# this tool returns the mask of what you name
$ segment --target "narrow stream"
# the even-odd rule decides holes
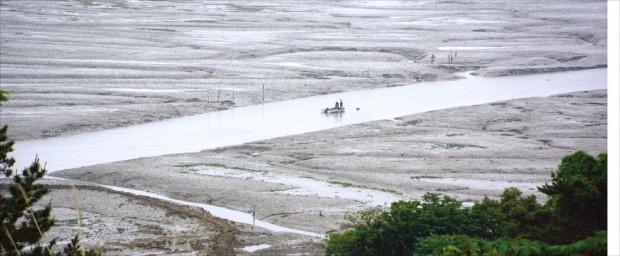
[[[303,133],[381,119],[390,119],[400,116],[454,107],[472,105],[525,97],[541,97],[568,92],[607,89],[607,69],[591,70],[513,77],[491,78],[477,77],[462,73],[466,79],[415,84],[407,86],[341,93],[263,104],[127,127],[53,138],[18,142],[12,155],[17,161],[17,170],[29,164],[37,154],[46,164],[50,172],[66,169],[144,157],[168,154],[192,152],[277,137]],[[109,186],[104,186],[110,189],[148,196],[181,204],[200,207],[219,217],[242,223],[253,224],[278,232],[290,232],[322,238],[322,234],[282,227],[253,219],[250,214],[210,205],[178,200],[143,191]],[[331,106],[341,98],[348,111],[339,115],[324,115],[320,110]]]
[[[201,208],[210,213],[211,215],[232,221],[257,226],[276,232],[283,232],[294,233],[321,238],[325,235],[312,232],[288,228],[276,225],[256,219],[251,214],[211,205],[207,204],[197,203],[173,199],[168,197],[144,191],[113,186],[102,185],[103,187],[117,191],[125,192],[137,195],[145,196],[171,202],[178,204]]]

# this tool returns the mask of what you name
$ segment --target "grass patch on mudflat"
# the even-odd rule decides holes
[[[381,188],[372,187],[360,185],[356,185],[351,183],[345,182],[331,181],[327,181],[328,183],[341,186],[346,188],[350,187],[354,188],[365,189],[374,190],[383,192],[390,193],[398,195],[402,195],[402,193],[400,193],[394,190]]]
[[[92,6],[94,3],[94,1],[92,0],[79,0],[79,3],[85,6]]]
[[[213,20],[201,19],[198,19],[194,20],[189,20],[185,22],[196,23],[208,23],[210,24],[219,22],[217,20]]]
[[[445,144],[435,144],[430,147],[433,149],[454,149],[473,148],[487,148],[482,146],[469,144],[448,143],[443,143]]]
[[[144,28],[143,30],[155,31],[164,32],[177,32],[177,31],[173,29],[161,28]]]
[[[192,168],[204,166],[207,167],[225,169],[240,171],[249,172],[267,173],[267,171],[257,170],[239,167],[224,165],[226,164],[214,163],[187,163],[189,164],[184,164],[174,165],[174,167],[185,168]]]
[[[470,188],[468,187],[459,187],[455,188],[439,188],[435,190],[439,192],[443,192],[458,191],[467,190]]]
[[[412,176],[409,178],[414,179],[438,179],[443,178],[438,176],[422,175],[418,175],[420,176]]]
[[[265,8],[250,6],[246,6],[234,4],[228,4],[229,8],[241,12],[248,12],[252,13],[255,12],[259,12],[263,10]]]

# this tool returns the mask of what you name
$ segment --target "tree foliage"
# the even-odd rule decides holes
[[[513,239],[505,237],[493,240],[487,240],[461,235],[430,236],[419,240],[417,248],[412,254],[414,256],[431,255],[442,256],[475,256],[479,255],[488,256],[519,256],[542,255],[548,256],[581,255],[606,255],[607,241],[607,231],[599,231],[593,235],[584,239],[569,244],[561,245],[550,245],[540,241],[524,239]]]
[[[360,212],[352,218],[354,227],[341,234],[335,233],[329,235],[327,244],[326,255],[409,255],[415,248],[415,241],[433,234],[439,235],[448,234],[465,234],[475,236],[485,233],[484,226],[479,223],[479,218],[468,208],[464,208],[459,201],[449,197],[428,193],[423,197],[423,201],[401,201],[392,203],[390,208],[386,210],[376,208]]]
[[[556,173],[552,173],[552,183],[543,186],[538,189],[550,197],[546,204],[539,204],[534,196],[525,196],[517,188],[507,188],[497,200],[486,198],[470,208],[462,207],[460,202],[447,196],[441,197],[435,194],[426,194],[421,201],[401,201],[393,203],[389,209],[374,208],[346,216],[354,226],[342,233],[329,234],[327,240],[326,255],[483,255],[487,256],[506,255],[605,255],[607,242],[606,226],[607,222],[607,154],[601,154],[595,159],[584,152],[580,151],[563,158]]]
[[[494,200],[486,197],[480,202],[473,205],[472,211],[485,220],[487,231],[493,235],[481,236],[487,238],[510,237],[521,237],[530,239],[543,240],[547,237],[550,231],[546,225],[551,220],[551,208],[547,205],[541,205],[536,201],[536,197],[532,195],[524,197],[521,191],[515,188],[508,188],[502,194],[499,200]]]
[[[34,183],[45,175],[46,170],[40,166],[39,160],[36,157],[32,165],[22,171],[21,175],[13,175],[12,166],[16,160],[8,157],[8,153],[12,151],[13,141],[9,140],[7,134],[7,126],[5,125],[0,130],[0,169],[5,176],[12,179],[13,183],[8,186],[8,195],[0,194],[0,218],[2,221],[2,229],[0,233],[0,242],[2,253],[7,255],[16,254],[26,246],[34,244],[43,237],[43,233],[49,230],[54,223],[54,221],[50,215],[52,206],[48,204],[41,209],[34,209],[33,205],[37,203],[49,190],[43,185]],[[42,248],[35,248],[33,251],[44,249]]]
[[[50,203],[40,207],[35,206],[44,195],[48,193],[48,189],[45,185],[35,183],[45,176],[46,169],[41,167],[39,160],[36,156],[34,162],[19,174],[15,173],[12,168],[16,160],[7,155],[13,151],[13,141],[7,137],[8,126],[4,125],[0,130],[0,170],[4,176],[13,182],[7,185],[8,191],[0,191],[0,218],[1,222],[0,239],[0,255],[63,255],[59,252],[54,252],[52,248],[56,242],[54,238],[48,245],[43,246],[38,244],[45,234],[55,223],[51,214],[52,207]],[[64,249],[65,255],[100,255],[96,252],[91,250],[78,254],[79,245],[78,244],[79,238],[76,234],[74,240]]]
[[[553,212],[563,230],[564,240],[559,242],[566,242],[575,239],[581,239],[591,235],[594,231],[606,229],[607,225],[607,154],[604,153],[595,158],[582,151],[578,151],[570,155],[565,156],[560,164],[556,173],[552,173],[552,183],[540,187],[539,190],[550,197],[549,203],[553,208]]]

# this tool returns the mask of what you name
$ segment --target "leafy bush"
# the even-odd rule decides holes
[[[594,235],[573,243],[565,245],[549,245],[543,242],[534,240],[520,239],[500,238],[492,241],[461,235],[430,236],[419,240],[416,249],[411,256],[433,255],[440,256],[478,256],[476,255],[491,256],[499,255],[506,256],[519,256],[542,255],[548,256],[581,255],[606,255],[607,241],[607,231],[599,231]]]
[[[607,154],[605,153],[599,155],[596,159],[581,150],[570,155],[565,156],[560,164],[556,173],[552,173],[552,183],[540,187],[539,190],[550,197],[548,203],[553,209],[553,213],[556,218],[560,229],[561,239],[556,242],[564,243],[584,238],[591,235],[598,230],[603,230],[607,228]]]
[[[547,252],[551,255],[556,255],[560,256],[565,255],[607,255],[607,231],[598,231],[593,235],[586,238],[567,245],[563,245],[549,246],[545,252]]]
[[[536,201],[536,197],[532,195],[523,197],[522,192],[515,188],[508,188],[502,194],[499,201],[490,199],[485,197],[480,203],[477,203],[472,206],[472,211],[485,220],[487,231],[492,234],[480,237],[488,238],[509,237],[518,237],[541,240],[548,236],[549,232],[547,225],[551,218],[551,208],[547,205],[543,206]]]
[[[346,216],[354,226],[342,233],[329,234],[327,238],[326,255],[507,255],[606,255],[607,236],[606,232],[607,218],[607,154],[601,154],[595,159],[584,152],[580,151],[563,158],[556,173],[552,174],[552,184],[546,184],[538,189],[549,196],[548,202],[543,205],[539,204],[534,196],[523,196],[521,191],[515,188],[508,188],[502,194],[499,200],[485,199],[470,208],[463,208],[460,202],[447,196],[441,197],[435,194],[426,194],[421,201],[401,201],[393,203],[389,209],[374,208]]]
[[[341,234],[335,233],[328,236],[327,242],[326,255],[409,255],[415,247],[416,240],[435,234],[439,235],[446,234],[463,234],[478,236],[485,233],[484,225],[480,225],[478,216],[472,213],[471,209],[462,207],[461,202],[447,196],[441,197],[435,194],[427,193],[421,202],[416,200],[394,202],[388,210],[383,210],[379,208],[363,211],[348,217],[354,225],[352,229],[348,230]]]

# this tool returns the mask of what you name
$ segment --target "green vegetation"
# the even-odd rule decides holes
[[[485,255],[489,256],[502,255],[605,255],[607,246],[607,154],[602,154],[595,158],[581,151],[564,157],[556,172],[552,174],[552,183],[543,186],[538,189],[550,197],[545,204],[539,204],[534,196],[525,196],[516,188],[507,188],[497,200],[487,198],[469,208],[463,207],[459,201],[450,197],[427,193],[422,200],[404,201],[394,202],[389,209],[373,208],[344,216],[352,223],[352,228],[340,233],[328,234],[325,255]]]
[[[39,184],[34,184],[36,180],[42,178],[45,173],[45,169],[41,169],[39,160],[36,158],[30,167],[24,169],[21,175],[13,175],[12,165],[16,162],[13,158],[7,157],[8,153],[12,151],[13,141],[9,140],[7,134],[8,127],[5,124],[0,131],[0,169],[5,176],[12,179],[13,183],[8,186],[8,194],[4,192],[0,195],[0,217],[2,220],[2,229],[0,233],[0,252],[4,255],[20,255],[19,251],[29,245],[33,245],[43,237],[43,233],[49,230],[54,224],[54,220],[50,215],[52,207],[49,203],[39,210],[35,210],[32,206],[38,202],[49,190],[44,186]],[[49,247],[36,246],[30,251],[37,252],[50,251]],[[53,240],[51,246],[56,242]]]
[[[146,30],[156,31],[167,32],[175,32],[177,31],[173,29],[159,28],[150,28]]]
[[[362,186],[355,186],[351,183],[342,182],[332,181],[328,181],[330,184],[339,185],[346,188],[347,187],[353,187],[362,188]]]
[[[0,102],[7,101],[8,101],[7,95],[11,93],[10,92],[5,90],[0,90]]]
[[[113,4],[113,7],[118,8],[120,8],[127,9],[128,7],[127,3],[123,1],[118,1]]]
[[[552,183],[539,188],[540,191],[550,196],[548,204],[553,206],[552,212],[558,223],[563,229],[558,237],[559,242],[569,242],[573,237],[580,239],[587,237],[595,230],[604,230],[607,226],[607,154],[602,154],[595,158],[582,151],[573,154],[565,156],[560,164],[556,173],[552,173]]]
[[[14,173],[13,168],[15,160],[7,155],[13,150],[14,142],[7,137],[8,126],[4,125],[0,130],[0,170],[4,176],[13,182],[5,186],[8,190],[0,192],[0,217],[1,221],[0,240],[0,255],[63,255],[59,252],[54,252],[53,248],[56,243],[55,238],[47,245],[40,245],[39,241],[44,235],[55,223],[51,213],[52,207],[50,203],[40,207],[36,206],[38,201],[49,192],[47,186],[35,182],[44,177],[46,169],[41,167],[39,160],[36,156],[34,162],[19,174]],[[67,255],[100,255],[94,251],[90,250],[86,252],[79,247],[79,238],[77,234],[72,241],[63,251]]]
[[[94,1],[92,0],[79,0],[80,3],[85,6],[92,6],[94,3]]]
[[[74,226],[78,225],[79,220],[77,219],[68,219],[70,220],[60,221],[59,220],[58,224],[63,224],[69,226]],[[82,219],[82,221],[86,220],[87,219]]]
[[[103,1],[85,0],[78,0],[79,3],[86,7],[95,6],[100,6],[106,4],[111,4],[110,6],[117,8],[122,8],[127,9],[128,7],[126,2],[121,0],[107,1]]]
[[[181,164],[177,165],[174,165],[174,167],[185,168],[191,168],[203,165],[207,165],[205,164]]]
[[[346,216],[355,226],[341,234],[335,233],[328,236],[327,242],[326,255],[410,255],[413,250],[417,240],[431,235],[458,234],[474,235],[485,232],[482,223],[476,223],[479,221],[468,209],[461,207],[461,203],[447,196],[441,197],[435,194],[426,194],[421,202],[416,200],[410,201],[401,201],[393,203],[389,209],[374,208]]]
[[[249,6],[245,6],[234,4],[228,4],[228,6],[232,9],[242,12],[259,12],[263,10],[265,8]]]
[[[550,245],[540,241],[524,239],[519,239],[501,238],[493,240],[487,240],[461,235],[430,236],[418,241],[418,247],[412,255],[416,256],[420,255],[438,255],[445,256],[452,255],[473,256],[477,255],[492,256],[514,255],[515,256],[546,255],[550,256],[579,255],[606,255],[607,241],[607,231],[598,231],[593,235],[585,239],[570,244],[562,245]]]
[[[11,183],[2,186],[0,193],[0,218],[1,222],[0,233],[0,255],[63,255],[59,252],[54,252],[53,247],[56,242],[55,238],[47,245],[40,245],[39,241],[44,235],[55,223],[51,213],[52,207],[50,203],[40,206],[36,204],[43,196],[49,192],[47,186],[35,183],[44,176],[47,170],[41,167],[39,160],[36,156],[34,162],[28,167],[23,169],[20,175],[13,170],[15,159],[7,155],[13,151],[14,142],[8,138],[8,126],[4,125],[0,130],[0,171]],[[77,234],[72,241],[63,251],[67,255],[100,255],[92,250],[84,251],[79,245],[79,238]],[[7,101],[6,91],[0,91],[0,102]]]
[[[450,143],[446,143],[444,144],[435,144],[431,147],[434,149],[440,148],[441,149],[454,149],[473,148],[487,148],[482,146],[477,145],[465,144]]]
[[[418,175],[420,176],[412,176],[409,178],[414,179],[438,179],[443,178],[438,176],[422,175]]]
[[[240,171],[251,172],[267,173],[267,171],[249,169],[240,167],[228,166],[224,164],[214,163],[193,163],[191,164],[186,164],[174,165],[174,167],[187,168],[192,168],[202,166],[225,169]]]
[[[217,23],[217,20],[209,20],[203,19],[200,19],[196,20],[189,20],[185,22],[198,23]]]
[[[328,183],[341,186],[347,188],[347,187],[351,187],[363,189],[367,189],[380,191],[388,193],[397,194],[397,195],[402,194],[394,190],[389,189],[385,189],[381,188],[371,187],[360,185],[356,185],[351,183],[334,181],[328,181]]]

